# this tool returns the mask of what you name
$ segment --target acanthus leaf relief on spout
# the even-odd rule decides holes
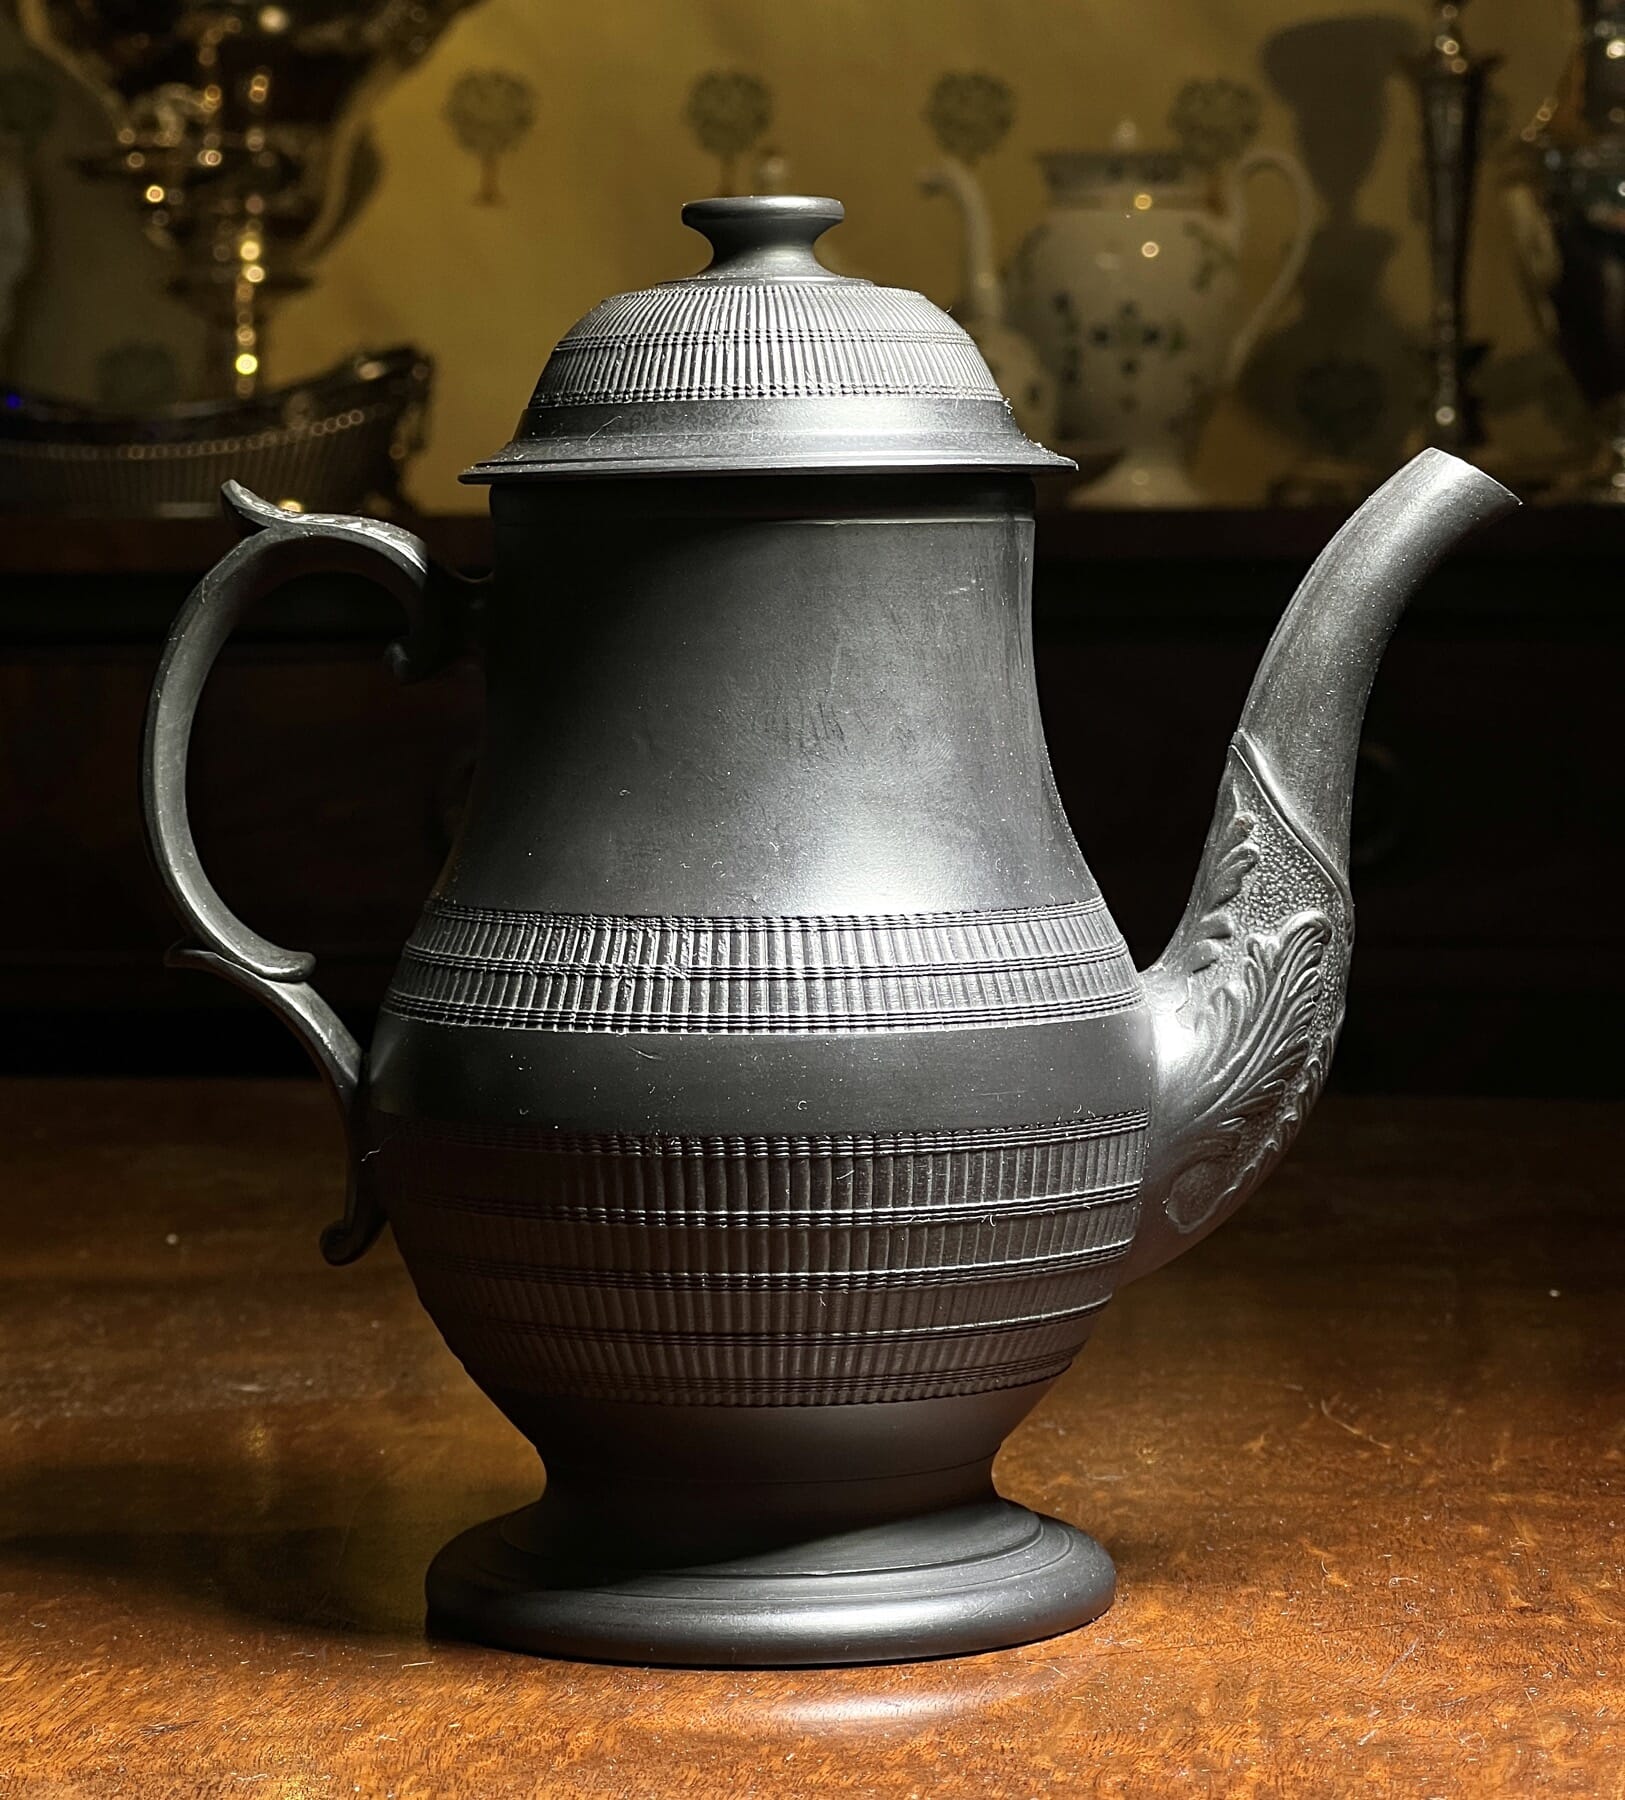
[[[1184,924],[1145,980],[1156,1029],[1158,1111],[1146,1196],[1184,1243],[1226,1215],[1264,1179],[1291,1141],[1321,1090],[1340,1026],[1353,933],[1353,910],[1347,883],[1273,798],[1244,732],[1238,732],[1228,756],[1218,813]]]
[[[1361,721],[1377,664],[1404,606],[1423,579],[1460,538],[1518,503],[1499,483],[1451,455],[1430,449],[1402,469],[1347,522],[1301,585],[1267,649],[1227,756],[1216,811],[1190,900],[1171,943],[1145,977],[1155,1032],[1156,1094],[1152,1142],[1138,1231],[1125,1280],[1152,1271],[1222,1222],[1264,1179],[1290,1145],[1324,1085],[1343,1015],[1355,923],[1347,873],[1349,819]]]

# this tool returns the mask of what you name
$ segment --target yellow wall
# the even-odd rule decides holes
[[[792,187],[844,197],[850,218],[832,243],[846,269],[954,299],[957,233],[946,205],[918,197],[914,175],[935,149],[920,113],[930,84],[944,69],[981,69],[1007,80],[1019,101],[1013,133],[983,167],[1007,254],[1043,212],[1034,150],[1102,141],[1120,117],[1135,116],[1155,139],[1175,90],[1193,76],[1227,75],[1258,88],[1266,102],[1259,142],[1292,145],[1294,120],[1259,73],[1258,48],[1279,27],[1336,10],[1301,0],[779,0],[486,0],[448,29],[432,56],[388,94],[375,121],[385,180],[359,219],[323,259],[316,288],[288,302],[275,320],[269,369],[273,382],[321,368],[355,345],[411,339],[428,348],[440,367],[430,443],[409,477],[414,498],[426,508],[479,507],[483,497],[455,485],[458,470],[505,440],[552,342],[603,294],[697,267],[702,248],[676,219],[681,201],[716,189],[716,163],[693,142],[680,116],[690,82],[708,68],[746,68],[771,85],[778,107],[770,138],[789,158]],[[39,155],[46,250],[8,354],[12,377],[50,390],[89,394],[97,354],[116,340],[155,336],[176,344],[195,368],[197,334],[161,289],[164,256],[141,240],[130,203],[63,170],[62,156],[94,139],[96,111],[77,98],[66,104]],[[1427,306],[1421,228],[1413,215],[1418,133],[1414,103],[1398,76],[1388,86],[1389,127],[1358,212],[1403,237],[1388,270],[1387,298],[1402,322],[1419,330]],[[501,167],[502,205],[474,204],[479,172],[441,117],[448,88],[469,68],[511,68],[538,90],[536,123]],[[1573,25],[1558,0],[1476,0],[1466,17],[1472,46],[1506,56],[1499,84],[1515,123],[1531,112],[1562,62]],[[1202,469],[1226,498],[1255,498],[1296,453],[1234,397],[1223,404],[1205,438]],[[1472,289],[1475,331],[1513,353],[1533,340],[1497,209],[1483,206]],[[1247,276],[1260,289],[1288,228],[1285,199],[1262,192]],[[1529,407],[1494,418],[1497,434],[1537,446],[1549,429]],[[1428,8],[1399,3],[1381,10],[1423,25]],[[27,54],[0,40],[0,62]]]

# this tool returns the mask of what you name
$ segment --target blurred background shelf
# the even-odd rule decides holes
[[[1229,619],[1268,619],[1346,517],[1345,508],[1040,509],[1037,548],[1039,622],[1085,612],[1093,626],[1124,618],[1182,619],[1199,630]],[[226,519],[59,519],[23,517],[0,519],[0,643],[141,642],[162,636],[189,586],[238,540]],[[1615,634],[1621,606],[1607,568],[1625,553],[1625,506],[1531,506],[1484,532],[1453,558],[1412,610],[1424,620],[1447,613],[1489,629],[1592,622]],[[388,604],[363,584],[328,580],[303,584],[271,603],[243,629],[246,637],[368,638],[394,627]],[[467,573],[481,573],[491,564],[491,525],[483,514],[455,513],[403,518],[442,562]]]
[[[1625,1081],[1614,1035],[1625,992],[1609,901],[1625,888],[1617,741],[1625,510],[1530,508],[1476,541],[1435,575],[1408,614],[1378,680],[1365,738],[1353,850],[1360,924],[1347,1033],[1333,1079],[1347,1088],[1407,1092],[1618,1093]],[[225,521],[13,521],[0,528],[0,810],[11,879],[0,890],[0,1069],[108,1073],[297,1070],[299,1054],[274,1021],[222,986],[163,969],[160,956],[176,933],[141,842],[134,769],[148,685],[165,630],[193,581],[232,541]],[[381,647],[398,626],[388,604],[362,584],[323,579],[285,590],[229,649],[200,713],[193,818],[219,888],[273,938],[318,952],[321,986],[354,1021],[365,1023],[450,844],[478,742],[481,693],[472,668],[402,690],[384,670]],[[1189,513],[1050,512],[1040,517],[1035,606],[1037,668],[1057,782],[1087,856],[1141,963],[1154,957],[1174,925],[1200,849],[1222,754],[1263,644],[1298,579],[1340,522],[1334,511],[1209,510]],[[441,559],[471,571],[489,561],[489,521],[470,514],[415,521]],[[1549,948],[1538,965],[1509,952],[1537,929]]]

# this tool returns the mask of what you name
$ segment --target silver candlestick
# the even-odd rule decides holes
[[[1477,405],[1469,380],[1486,347],[1468,340],[1465,296],[1474,195],[1480,152],[1480,128],[1487,80],[1500,58],[1470,56],[1463,41],[1460,20],[1465,0],[1442,0],[1435,5],[1429,48],[1407,64],[1421,109],[1427,198],[1432,302],[1428,350],[1429,392],[1426,438],[1431,445],[1460,454],[1484,441]]]
[[[1598,453],[1585,469],[1554,491],[1554,497],[1625,504],[1625,0],[1580,0],[1581,34],[1556,91],[1522,133],[1522,147],[1506,191],[1516,248],[1535,311],[1597,419]]]

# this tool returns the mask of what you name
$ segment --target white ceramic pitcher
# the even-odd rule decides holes
[[[947,195],[959,212],[962,234],[961,293],[952,314],[978,347],[1025,434],[1037,442],[1049,442],[1057,432],[1057,406],[1054,380],[1032,340],[1009,325],[1006,298],[994,255],[992,222],[984,193],[970,168],[951,156],[921,172],[920,185],[923,193]]]
[[[1122,443],[1126,452],[1107,477],[1080,496],[1090,505],[1202,505],[1206,500],[1188,471],[1197,438],[1215,400],[1239,374],[1265,326],[1291,292],[1301,272],[1315,222],[1313,188],[1299,161],[1272,148],[1251,150],[1224,173],[1200,169],[1178,150],[1139,150],[1132,127],[1123,127],[1110,149],[1041,155],[1051,210],[1019,250],[1008,280],[1011,323],[1034,342],[1057,380],[1061,440]],[[1294,236],[1266,293],[1248,313],[1239,278],[1240,250],[1247,228],[1245,187],[1249,177],[1266,168],[1283,176],[1295,195],[1297,221]]]

